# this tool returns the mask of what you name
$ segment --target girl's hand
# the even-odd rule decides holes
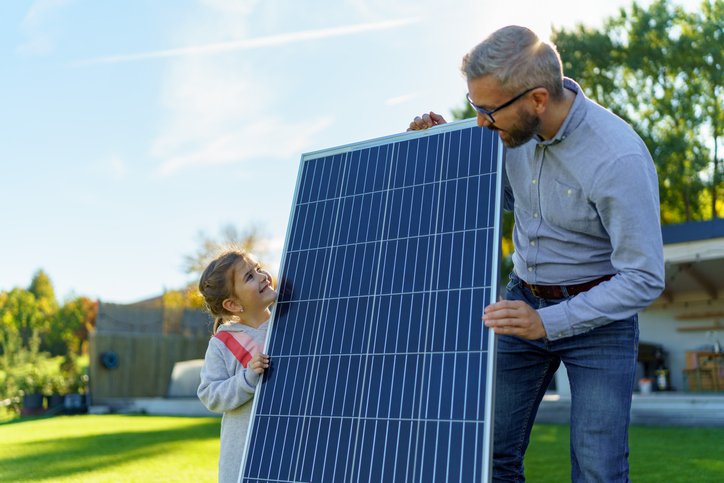
[[[250,361],[247,367],[252,370],[256,373],[261,375],[269,366],[269,356],[261,353],[257,353]]]

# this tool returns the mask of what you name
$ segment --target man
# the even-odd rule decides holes
[[[513,269],[505,300],[487,306],[482,320],[498,334],[493,472],[495,481],[523,481],[523,459],[538,406],[560,362],[565,363],[571,387],[571,476],[573,481],[628,482],[628,426],[636,365],[638,336],[637,313],[655,300],[664,288],[663,248],[660,229],[657,177],[651,157],[639,136],[622,120],[585,97],[577,83],[564,77],[558,52],[525,27],[509,26],[494,33],[464,57],[462,69],[467,79],[470,103],[476,109],[478,125],[497,131],[505,147],[504,207],[515,212]],[[434,112],[414,119],[409,129],[424,129],[446,122]]]

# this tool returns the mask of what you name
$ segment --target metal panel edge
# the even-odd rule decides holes
[[[488,356],[486,376],[486,399],[484,419],[488,425],[488,430],[484,437],[483,454],[491,464],[484,466],[483,482],[488,483],[492,482],[492,464],[494,429],[495,399],[495,381],[497,354],[497,336],[492,329],[488,329]],[[496,198],[494,232],[495,247],[493,251],[494,258],[492,266],[495,267],[495,272],[491,277],[491,293],[489,303],[496,303],[499,289],[502,224],[502,207],[503,147],[502,142],[498,137],[497,175],[496,180]]]
[[[459,121],[451,122],[424,130],[403,132],[370,140],[358,142],[303,154],[301,158],[305,161],[347,152],[376,146],[382,144],[387,144],[434,135],[470,127],[477,126],[475,118]]]
[[[296,184],[290,208],[290,212],[282,255],[277,276],[277,292],[281,283],[281,273],[285,263],[289,247],[291,230],[294,221],[296,201],[298,198],[304,164],[304,155],[302,155],[299,165]],[[259,379],[256,388],[254,397],[252,399],[252,405],[249,422],[242,459],[240,463],[240,469],[237,483],[241,483],[246,465],[252,432],[251,430],[255,421],[257,408],[259,399],[256,395],[267,373],[263,373]],[[272,308],[270,316],[267,334],[272,331],[278,305],[275,303]],[[263,353],[268,354],[270,340],[268,334],[264,342]]]

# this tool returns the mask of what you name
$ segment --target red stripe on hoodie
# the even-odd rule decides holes
[[[214,336],[223,342],[225,346],[229,349],[238,361],[239,361],[245,369],[248,363],[255,355],[261,351],[261,347],[247,334],[243,333],[237,333],[226,331],[220,331]]]

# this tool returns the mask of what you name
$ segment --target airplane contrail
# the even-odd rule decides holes
[[[234,41],[223,42],[180,48],[133,54],[113,55],[78,61],[72,64],[76,66],[97,64],[127,62],[150,59],[200,54],[212,54],[240,50],[249,50],[263,47],[283,45],[296,42],[342,36],[371,31],[387,29],[411,24],[417,22],[419,18],[404,19],[354,25],[316,30],[298,32]]]

